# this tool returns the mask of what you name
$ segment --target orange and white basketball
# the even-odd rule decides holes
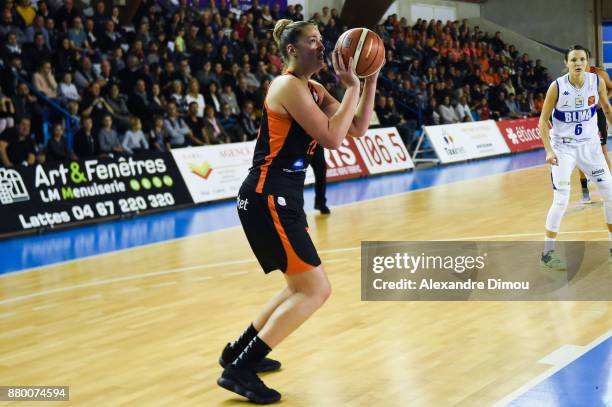
[[[380,68],[384,61],[385,55],[385,50],[383,41],[376,33],[366,28],[355,28],[347,31],[340,36],[336,44],[336,49],[340,49],[340,53],[343,59],[344,65],[348,64],[350,57],[353,57],[353,68],[355,72],[361,79],[369,76],[376,72]]]

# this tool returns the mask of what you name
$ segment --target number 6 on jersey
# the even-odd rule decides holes
[[[582,133],[582,123],[578,123],[577,125],[576,123],[575,130],[575,135],[581,135]]]

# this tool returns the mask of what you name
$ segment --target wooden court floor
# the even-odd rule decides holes
[[[333,286],[332,298],[316,315],[271,353],[283,362],[283,370],[263,376],[268,385],[282,392],[284,406],[488,406],[550,368],[536,362],[564,344],[586,345],[612,328],[611,302],[360,302],[360,241],[365,240],[539,240],[552,194],[548,170],[543,166],[432,188],[333,208],[331,217],[309,215],[310,230]],[[285,281],[277,272],[265,277],[261,272],[239,227],[212,233],[46,267],[0,277],[0,374],[2,385],[69,385],[71,401],[54,405],[111,406],[245,406],[244,401],[214,384],[221,371],[216,359],[225,343],[239,335],[260,307]],[[579,188],[573,188],[572,205],[563,222],[561,240],[607,240],[601,206],[577,206]],[[22,402],[13,405],[41,405]]]

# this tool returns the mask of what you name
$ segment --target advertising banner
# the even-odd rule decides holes
[[[171,151],[194,202],[199,203],[235,197],[252,164],[255,141],[176,149]]]
[[[342,144],[337,150],[324,150],[327,169],[327,174],[326,176],[328,181],[334,181],[361,177],[368,174],[367,166],[365,164],[357,147],[355,140],[351,137],[347,137]]]
[[[539,122],[539,118],[535,117],[531,117],[533,118],[497,121],[497,125],[509,148],[513,152],[518,152],[532,150],[544,147],[540,137]]]
[[[424,127],[426,133],[438,157],[442,163],[448,163],[498,155],[509,153],[510,151],[498,128],[493,120]]]
[[[235,197],[252,164],[255,141],[248,142],[174,149],[169,153],[146,152],[134,157],[51,162],[30,167],[0,168],[0,209],[4,220],[0,226],[0,235],[46,229],[106,218],[136,214],[183,205],[207,202]],[[396,128],[369,129],[363,137],[346,139],[338,150],[325,150],[328,180],[334,181],[415,168]],[[312,184],[315,178],[310,166],[306,172],[306,184]]]
[[[137,157],[82,160],[67,162],[51,162],[29,167],[0,168],[0,205],[3,220],[0,224],[0,234],[14,233],[49,228],[110,217],[128,215],[183,205],[192,203],[186,187],[170,154],[150,152]]]
[[[412,169],[414,165],[406,148],[395,126],[390,128],[369,129],[364,136],[352,139],[355,143],[362,159],[366,167],[368,174],[375,174]]]

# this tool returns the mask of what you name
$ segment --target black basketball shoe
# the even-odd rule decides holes
[[[319,210],[321,214],[325,215],[329,215],[331,212],[331,211],[327,205],[323,204],[324,205],[315,204],[314,208],[315,210]]]
[[[221,376],[217,381],[218,385],[228,390],[247,398],[250,401],[257,404],[269,404],[277,402],[281,399],[281,394],[265,385],[253,370],[238,368],[232,364],[228,364],[225,368]]]

